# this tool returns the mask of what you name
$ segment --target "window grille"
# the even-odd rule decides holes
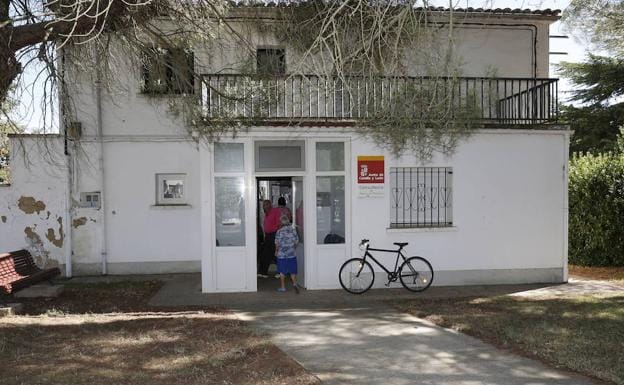
[[[452,226],[452,168],[448,167],[390,167],[390,174],[391,195],[390,204],[390,228],[439,227]]]

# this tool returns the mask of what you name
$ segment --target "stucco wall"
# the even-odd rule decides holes
[[[370,238],[373,245],[384,248],[395,242],[410,242],[407,254],[422,254],[431,261],[436,271],[436,284],[456,284],[514,282],[559,282],[565,280],[567,228],[566,172],[568,131],[484,130],[461,142],[455,154],[449,157],[438,155],[424,164],[412,156],[404,156],[398,159],[369,141],[343,129],[312,128],[295,135],[298,139],[333,138],[349,142],[347,179],[352,193],[347,198],[348,212],[352,213],[347,230],[346,244],[341,254],[320,260],[321,250],[309,249],[306,258],[317,263],[308,271],[310,286],[318,288],[338,287],[337,273],[342,261],[359,254],[356,244],[361,238]],[[70,227],[67,218],[67,175],[61,138],[48,139],[44,153],[41,138],[20,138],[20,144],[30,155],[27,168],[18,150],[13,152],[13,185],[0,188],[0,250],[28,248],[38,257],[41,264],[63,264],[69,252],[68,231],[73,239],[73,269],[75,275],[101,273],[102,251],[106,251],[108,273],[112,274],[199,271],[203,240],[210,239],[211,234],[202,234],[202,221],[210,221],[211,203],[202,201],[200,185],[204,179],[211,185],[210,175],[200,173],[200,147],[190,140],[124,140],[109,138],[104,141],[105,187],[103,191],[105,209],[100,210],[75,207]],[[438,229],[389,229],[390,196],[388,171],[394,167],[428,166],[453,168],[453,227]],[[359,155],[385,155],[386,179],[384,196],[376,198],[358,197],[356,162]],[[156,173],[186,173],[188,207],[159,207],[155,205]],[[83,143],[74,176],[75,202],[79,197],[79,191],[100,191],[96,143]],[[292,138],[292,133],[282,129],[259,127],[244,135],[247,140]],[[249,210],[247,220],[253,223],[253,211]],[[104,249],[102,241],[105,232],[107,241]],[[306,166],[312,173],[313,163]],[[210,162],[210,154],[202,161]],[[381,259],[392,262],[390,257]]]
[[[42,267],[64,265],[69,251],[67,213],[67,173],[66,160],[63,154],[63,143],[61,138],[54,136],[34,136],[30,137],[11,137],[11,185],[0,186],[0,251],[12,251],[25,248],[33,254],[38,265]]]
[[[371,244],[383,248],[392,246],[392,242],[410,242],[407,254],[428,256],[436,271],[463,273],[458,276],[448,273],[442,282],[482,283],[494,279],[497,269],[502,274],[500,282],[529,282],[539,269],[544,269],[543,281],[549,276],[563,280],[563,270],[567,262],[567,211],[566,202],[567,186],[566,177],[568,137],[566,132],[544,132],[493,130],[475,135],[459,146],[457,151],[450,159],[438,155],[425,166],[453,167],[453,226],[449,228],[431,229],[389,229],[389,185],[387,182],[384,198],[353,198],[353,243],[365,237],[371,240]],[[408,156],[396,159],[363,140],[355,140],[352,144],[352,168],[356,168],[357,155],[385,155],[387,173],[390,167],[413,167],[421,164],[418,160]],[[489,278],[469,271],[492,270]],[[517,268],[517,274],[508,274],[503,271]],[[533,270],[533,275],[521,271],[522,269]],[[354,196],[358,193],[354,179]],[[380,218],[372,222],[365,218]]]

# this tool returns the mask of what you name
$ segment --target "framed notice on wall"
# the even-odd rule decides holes
[[[357,172],[358,194],[359,197],[366,198],[383,197],[384,193],[385,171],[384,156],[357,156]]]

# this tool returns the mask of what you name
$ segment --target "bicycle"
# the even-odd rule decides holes
[[[376,249],[370,247],[369,240],[363,239],[359,245],[360,249],[365,250],[363,258],[353,258],[346,261],[340,269],[339,274],[340,283],[344,290],[353,294],[361,294],[367,291],[372,287],[375,278],[375,274],[373,269],[367,258],[371,259],[387,273],[388,281],[385,285],[387,287],[398,279],[406,289],[415,292],[420,292],[425,290],[432,284],[434,273],[430,263],[424,258],[417,256],[407,258],[403,255],[402,250],[408,243],[395,242],[394,245],[398,246],[399,250]],[[374,258],[370,251],[393,253],[398,253],[393,271],[388,270],[384,265]],[[402,264],[399,267],[399,260],[400,256],[403,260]]]

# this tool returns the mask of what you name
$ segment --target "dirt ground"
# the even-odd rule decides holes
[[[570,275],[588,279],[604,280],[615,281],[621,281],[615,283],[624,283],[624,267],[585,267],[581,266],[569,265],[569,273]]]
[[[40,299],[20,300],[24,305],[26,314],[0,318],[0,383],[4,385],[30,384],[128,384],[133,385],[186,384],[292,384],[297,385],[320,384],[319,380],[305,371],[302,367],[271,343],[267,337],[253,332],[241,321],[222,309],[208,308],[169,309],[148,307],[147,302],[160,286],[158,282],[124,282],[120,283],[68,285],[59,298],[44,300]],[[6,302],[11,298],[2,298]]]

